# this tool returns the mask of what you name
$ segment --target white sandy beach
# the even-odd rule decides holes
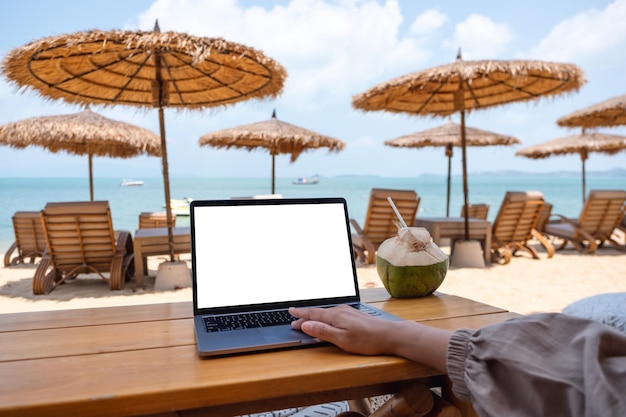
[[[613,292],[626,292],[626,254],[606,246],[593,255],[583,255],[570,248],[557,252],[551,260],[540,250],[543,259],[535,260],[524,254],[513,258],[508,265],[493,264],[486,268],[457,268],[449,271],[439,291],[476,300],[523,314],[535,312],[560,311],[571,302],[597,294]],[[47,295],[33,295],[31,285],[35,267],[29,264],[0,268],[0,314],[18,312],[38,311],[184,301],[192,299],[190,288],[155,293],[154,280],[158,266],[165,258],[154,257],[149,260],[150,277],[144,279],[145,289],[134,290],[134,282],[127,283],[122,291],[110,291],[107,284],[100,279],[80,278],[59,287]],[[359,287],[383,287],[374,266],[358,266]]]

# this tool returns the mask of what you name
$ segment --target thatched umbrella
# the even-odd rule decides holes
[[[32,88],[50,99],[61,99],[69,103],[136,106],[143,109],[158,108],[160,129],[164,186],[170,256],[174,258],[168,162],[163,107],[173,107],[179,109],[200,109],[222,106],[253,98],[275,97],[281,92],[287,73],[281,65],[257,50],[219,38],[197,37],[182,33],[170,32],[161,33],[157,22],[154,31],[103,31],[95,30],[45,38],[12,50],[4,59],[2,69],[6,77],[15,85]]]
[[[495,60],[463,61],[459,53],[455,62],[402,76],[380,84],[360,94],[354,96],[352,104],[356,108],[368,111],[381,110],[398,113],[405,113],[437,117],[445,117],[458,112],[462,115],[460,128],[463,170],[464,208],[468,202],[466,144],[465,112],[517,102],[537,100],[544,96],[556,96],[569,91],[575,91],[585,82],[582,70],[573,64],[569,64],[524,60]],[[467,213],[465,213],[465,240],[469,240],[469,225]]]
[[[586,181],[585,162],[588,158],[588,154],[594,152],[612,155],[624,150],[626,150],[626,136],[605,134],[597,132],[587,133],[583,131],[582,133],[556,139],[543,143],[527,147],[520,150],[515,153],[516,156],[522,156],[534,159],[541,159],[556,155],[579,154],[582,162],[582,198],[584,203],[586,196]]]
[[[451,161],[453,154],[453,147],[461,147],[460,125],[448,120],[444,125],[407,135],[401,136],[395,139],[385,141],[384,145],[395,147],[417,148],[428,147],[445,147],[445,154],[448,158],[446,216],[449,216],[451,178]],[[521,143],[521,141],[513,137],[466,126],[466,146],[479,146],[512,145]]]
[[[259,148],[267,149],[272,157],[272,174],[271,193],[275,194],[275,156],[281,154],[291,154],[290,162],[294,163],[301,153],[310,149],[328,148],[329,152],[338,152],[345,147],[344,142],[322,134],[278,120],[275,110],[269,120],[216,131],[204,135],[199,138],[199,145],[204,146],[210,146],[218,148],[243,148],[249,151]]]
[[[88,110],[73,114],[35,117],[13,122],[0,126],[0,143],[15,148],[25,148],[31,146],[40,146],[54,153],[63,151],[71,154],[82,155],[88,155],[90,199],[94,201],[93,180],[93,156],[102,156],[118,158],[128,158],[145,154],[155,156],[160,156],[160,140],[158,135],[151,131],[131,124],[110,119]]]
[[[626,125],[626,95],[615,97],[574,112],[557,120],[557,125],[565,127],[580,127],[584,128],[603,127],[608,127],[622,125]]]

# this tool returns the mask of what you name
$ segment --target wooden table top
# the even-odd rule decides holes
[[[226,416],[393,392],[409,381],[438,377],[440,373],[430,367],[391,356],[361,356],[346,353],[331,345],[206,359],[198,357],[195,342],[191,302],[9,314],[0,314],[0,415],[30,416],[81,415],[107,416],[151,414],[210,407],[211,416]],[[392,299],[383,288],[362,290],[363,300],[403,318],[446,329],[465,327],[477,328],[517,316],[502,309],[454,296],[439,293],[419,299]]]

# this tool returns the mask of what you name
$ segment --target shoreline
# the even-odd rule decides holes
[[[366,216],[369,197],[372,188],[415,190],[421,198],[417,217],[441,217],[447,214],[446,182],[444,177],[422,175],[418,177],[375,177],[359,176],[321,177],[319,184],[306,187],[292,184],[292,179],[283,177],[277,179],[276,192],[288,198],[301,198],[339,196],[344,197],[348,203],[349,216],[362,224]],[[545,200],[553,205],[553,212],[569,217],[578,217],[582,206],[580,176],[543,175],[534,176],[472,175],[469,185],[472,203],[481,203],[490,205],[488,220],[494,221],[506,191],[514,190],[537,190],[543,192]],[[88,182],[82,178],[9,178],[0,180],[0,198],[4,203],[0,208],[0,246],[7,247],[15,240],[11,217],[18,211],[41,211],[49,201],[88,201]],[[127,230],[134,234],[138,225],[138,217],[141,212],[163,211],[164,198],[162,185],[149,180],[141,187],[121,187],[118,179],[96,177],[94,185],[94,199],[109,201],[113,223],[115,230]],[[232,178],[226,177],[194,178],[180,178],[172,177],[171,198],[218,199],[229,199],[234,196],[243,196],[265,194],[270,190],[269,178]],[[587,180],[587,189],[624,189],[623,176],[600,176],[588,175]],[[449,212],[453,217],[460,216],[463,200],[458,177],[452,176]],[[182,226],[188,224],[188,219],[179,216],[176,223]]]
[[[626,292],[626,254],[609,247],[600,248],[595,255],[583,255],[572,249],[567,249],[557,252],[552,259],[545,258],[545,253],[538,247],[541,259],[535,260],[524,254],[514,257],[508,265],[492,264],[485,268],[466,268],[450,269],[438,292],[464,297],[522,314],[538,312],[558,312],[572,302],[597,294],[615,292]],[[134,290],[134,281],[127,283],[122,291],[110,291],[106,282],[92,276],[82,277],[59,287],[47,295],[33,295],[31,285],[36,266],[27,264],[0,268],[0,314],[38,311],[192,301],[191,288],[159,292],[154,292],[154,281],[158,265],[166,257],[153,257],[149,259],[149,276],[144,278],[145,289]],[[360,288],[384,287],[377,274],[375,265],[357,265],[357,274]],[[449,247],[441,247],[445,252],[449,253]],[[188,262],[188,256],[181,257]]]

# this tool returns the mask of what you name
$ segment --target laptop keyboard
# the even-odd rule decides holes
[[[251,328],[266,327],[289,324],[296,319],[288,313],[288,310],[275,310],[250,313],[239,313],[231,315],[221,315],[204,317],[206,328],[208,332],[216,332],[236,330]]]
[[[207,333],[247,329],[252,328],[277,326],[289,324],[297,318],[290,315],[288,310],[274,310],[249,313],[240,313],[229,315],[225,315],[207,316],[203,317],[207,331]],[[380,315],[377,311],[361,304],[348,304],[352,307],[371,315]]]

